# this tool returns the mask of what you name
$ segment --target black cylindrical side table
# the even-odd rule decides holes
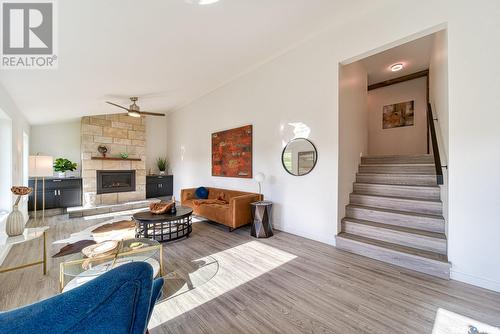
[[[268,201],[260,201],[258,202],[251,203],[253,220],[251,227],[251,236],[258,238],[267,238],[273,236],[272,219],[271,213],[272,207],[272,202]]]

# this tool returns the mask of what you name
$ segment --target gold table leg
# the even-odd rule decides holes
[[[43,234],[43,275],[47,275],[47,264],[46,247],[46,231],[44,231]]]
[[[164,274],[163,269],[163,248],[161,243],[160,246],[160,277],[163,277]]]

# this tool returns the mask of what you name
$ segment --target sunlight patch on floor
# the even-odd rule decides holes
[[[149,324],[149,328],[154,328],[224,294],[298,257],[294,255],[257,241],[251,241],[246,243],[211,255],[219,264],[219,269],[216,275],[201,287],[173,297],[156,305],[151,319]]]
[[[500,329],[478,321],[444,309],[439,308],[436,313],[432,334],[447,334],[452,333],[475,334],[500,334]]]

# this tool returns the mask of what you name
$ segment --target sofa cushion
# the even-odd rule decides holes
[[[207,188],[203,187],[198,187],[195,192],[196,198],[201,199],[207,199],[209,194],[209,192]]]

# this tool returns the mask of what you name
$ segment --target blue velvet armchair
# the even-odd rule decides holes
[[[153,270],[149,264],[141,262],[135,262],[118,267],[77,288],[36,303],[7,312],[0,313],[0,333],[65,333],[78,334],[82,333],[131,334],[144,334],[156,301],[160,295],[163,284],[162,277],[153,281]]]

